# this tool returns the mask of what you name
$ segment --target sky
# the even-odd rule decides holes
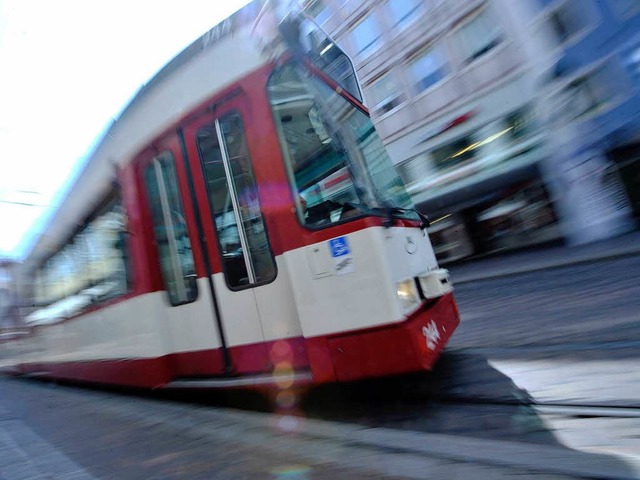
[[[107,0],[0,0],[0,257],[22,257],[62,195],[75,171],[82,163],[105,129],[142,85],[182,49],[223,19],[246,4],[250,0]]]

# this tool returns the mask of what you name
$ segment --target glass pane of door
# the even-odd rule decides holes
[[[194,301],[197,296],[196,274],[194,260],[178,186],[173,156],[167,151],[156,157],[145,168],[144,177],[152,218],[154,232],[164,282],[171,304],[178,305]]]
[[[270,281],[276,276],[275,264],[270,248],[258,197],[258,190],[251,166],[244,129],[239,113],[233,112],[200,129],[197,138],[204,175],[206,180],[210,205],[213,213],[226,281],[229,287],[234,289]]]

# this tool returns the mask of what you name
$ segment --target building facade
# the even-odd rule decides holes
[[[308,5],[317,22],[348,52],[355,63],[371,115],[416,203],[434,222],[430,230],[441,260],[453,260],[477,253],[563,239],[573,243],[595,240],[630,228],[628,201],[617,169],[611,169],[608,153],[620,141],[596,142],[592,130],[612,123],[604,118],[615,117],[628,128],[630,138],[639,130],[631,118],[637,93],[625,61],[636,58],[612,53],[612,45],[603,31],[618,32],[616,49],[635,51],[627,43],[638,17],[634,1],[556,0],[315,0]],[[588,72],[595,73],[587,79],[600,85],[583,84],[604,98],[590,99],[585,93],[569,90]],[[593,50],[591,42],[602,42],[604,46],[589,59],[584,54]],[[611,12],[614,3],[622,10]],[[598,70],[614,64],[613,70]],[[577,63],[575,71],[566,67]]]
[[[554,99],[555,115],[548,119],[552,140],[557,140],[558,134],[567,134],[573,147],[564,149],[574,157],[567,162],[571,170],[562,183],[555,186],[550,178],[549,187],[559,191],[565,190],[572,174],[586,177],[584,190],[591,194],[572,196],[569,191],[569,209],[575,204],[593,204],[591,208],[575,213],[572,218],[587,225],[595,225],[591,232],[582,232],[577,226],[573,229],[583,236],[593,235],[597,239],[605,235],[610,228],[615,233],[625,228],[623,223],[597,225],[597,219],[616,217],[621,220],[630,211],[636,219],[640,218],[640,151],[637,147],[640,143],[640,2],[633,0],[584,1],[580,0],[536,0],[542,18],[547,19],[558,55],[549,76],[549,98]],[[581,165],[578,161],[586,156],[592,160]],[[556,178],[564,179],[562,175],[555,174]]]
[[[0,340],[6,331],[15,329],[21,326],[21,319],[19,309],[20,308],[16,278],[16,274],[19,264],[12,260],[4,259],[0,259]]]

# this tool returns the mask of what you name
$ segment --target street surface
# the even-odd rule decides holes
[[[169,401],[165,398],[136,396],[132,393],[92,390],[21,379],[0,378],[0,480],[189,479],[337,479],[422,479],[426,478],[503,479],[637,478],[640,468],[610,455],[577,452],[562,446],[531,446],[516,442],[500,442],[368,427],[218,408],[210,405]],[[217,396],[210,393],[210,402]]]
[[[456,284],[456,268],[451,272],[462,321],[434,373],[357,386],[342,395],[332,391],[307,401],[308,415],[372,425],[481,438],[565,446],[586,451],[614,453],[640,460],[640,288],[640,255],[625,258]],[[477,274],[464,265],[465,275]]]
[[[456,332],[450,343],[450,348],[493,348],[548,347],[558,345],[579,351],[591,346],[609,351],[617,343],[622,344],[627,342],[632,350],[640,344],[640,255],[626,258],[522,274],[504,278],[456,284],[456,269],[452,267],[451,272],[457,301],[462,313],[463,325]]]
[[[225,417],[224,407],[239,409],[239,419],[269,410],[268,402],[250,395],[228,395],[217,392],[142,396],[133,392],[102,391],[23,380],[0,378],[0,480],[32,479],[247,478],[292,478],[307,479],[364,478],[636,478],[640,463],[640,255],[631,257],[456,284],[456,270],[451,270],[463,321],[434,372],[346,386],[317,388],[306,394],[288,418],[273,420],[271,428],[243,427]],[[307,418],[342,422],[348,432],[327,441],[317,432],[302,436],[294,432]],[[600,473],[592,475],[553,470],[553,459],[568,456],[575,468],[601,468]],[[396,441],[372,447],[379,435]],[[517,467],[505,465],[511,457],[521,459]],[[509,448],[522,449],[511,454]]]
[[[39,479],[81,480],[200,479],[298,478],[311,479],[358,478],[373,479],[382,477],[364,470],[322,465],[314,467],[282,448],[275,455],[273,449],[263,448],[242,438],[231,438],[227,435],[209,435],[194,428],[180,428],[180,416],[199,418],[199,409],[192,405],[166,409],[161,401],[112,392],[95,391],[34,381],[0,378],[0,480]],[[214,434],[216,429],[233,432],[233,425],[208,420],[207,426]]]
[[[603,451],[616,451],[640,457],[640,338],[640,255],[621,258],[456,285],[456,296],[462,317],[461,325],[449,344],[449,351],[436,375],[441,383],[441,395],[464,398],[508,401],[524,396],[537,403],[562,406],[635,407],[617,411],[601,409],[563,409],[533,409],[557,440],[572,447]],[[452,273],[454,284],[456,272],[454,267]]]
[[[484,376],[488,380],[499,371],[536,401],[551,404],[591,406],[617,406],[640,407],[640,255],[627,258],[529,273],[503,278],[460,284],[455,291],[462,318],[461,325],[449,344],[449,356],[445,361],[463,395],[501,398],[500,386],[489,381],[477,383],[478,378]],[[476,379],[472,390],[468,385],[471,378]]]

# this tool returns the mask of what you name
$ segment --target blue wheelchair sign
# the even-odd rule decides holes
[[[346,255],[350,254],[350,249],[347,240],[347,238],[343,236],[344,237],[340,237],[330,240],[329,239],[329,244],[332,256],[333,257],[337,257]]]

